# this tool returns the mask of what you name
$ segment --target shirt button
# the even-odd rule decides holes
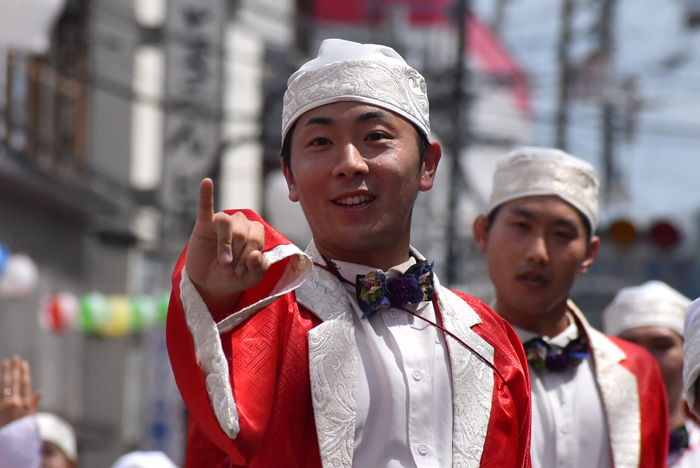
[[[569,430],[568,426],[565,426],[561,427],[561,432],[564,434],[568,434],[569,432]]]
[[[422,373],[418,370],[414,370],[412,373],[414,380],[419,381],[420,381],[422,377]]]
[[[423,456],[427,455],[428,451],[428,447],[426,445],[422,444],[418,446],[418,452]]]
[[[391,308],[389,311],[389,316],[392,318],[396,319],[399,315],[399,311],[396,309],[395,308]]]

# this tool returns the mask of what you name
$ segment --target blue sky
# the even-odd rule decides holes
[[[660,218],[678,219],[684,224],[691,224],[690,218],[700,210],[700,28],[686,29],[683,18],[685,1],[618,0],[615,52],[617,78],[634,77],[638,80],[642,105],[634,140],[616,145],[617,163],[623,174],[623,183],[630,197],[602,208],[602,220],[625,214],[642,227]],[[507,9],[503,41],[530,76],[535,112],[533,145],[554,146],[555,129],[553,122],[556,104],[557,82],[556,46],[559,29],[560,0],[509,0]],[[570,108],[569,152],[589,161],[600,170],[600,121],[598,106],[579,102]],[[592,1],[578,2],[574,24],[573,57],[579,59],[592,50],[596,36],[590,32],[595,25],[596,16]],[[494,0],[474,0],[473,5],[482,18],[489,21],[493,14]]]

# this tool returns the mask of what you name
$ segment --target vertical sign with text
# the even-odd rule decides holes
[[[223,34],[226,17],[226,2],[222,0],[170,0],[164,39],[166,59],[165,121],[163,176],[161,192],[161,202],[166,211],[164,215],[164,231],[176,234],[189,233],[196,217],[199,180],[215,171],[221,144],[221,113],[223,42]]]

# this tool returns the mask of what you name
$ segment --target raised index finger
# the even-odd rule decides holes
[[[199,199],[198,221],[206,223],[212,223],[214,216],[213,184],[212,180],[208,178],[204,178],[200,186]]]
[[[23,360],[21,362],[21,395],[25,403],[28,404],[31,402],[32,394],[32,389],[31,372],[30,367],[27,361]]]

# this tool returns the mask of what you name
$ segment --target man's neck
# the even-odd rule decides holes
[[[494,309],[513,326],[550,338],[557,336],[565,330],[569,324],[569,319],[567,313],[568,307],[566,302],[555,307],[545,313],[539,314],[535,314],[509,307],[506,302],[497,300]]]
[[[410,255],[408,244],[405,248],[383,249],[377,249],[357,251],[341,251],[325,249],[324,246],[316,244],[316,247],[320,254],[331,260],[340,261],[362,265],[386,271],[393,267],[401,264],[405,262],[409,259]]]

